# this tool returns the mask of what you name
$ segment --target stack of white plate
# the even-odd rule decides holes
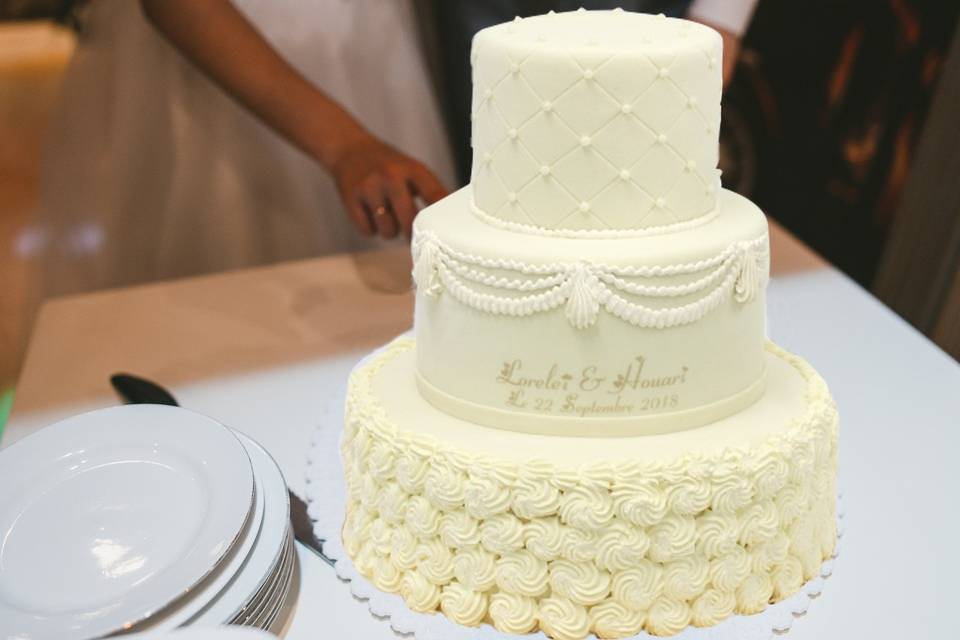
[[[277,464],[257,443],[206,417],[179,408],[153,405],[129,405],[88,413],[59,422],[0,451],[0,640],[87,639],[128,631],[159,631],[187,625],[235,624],[267,629],[274,623],[290,592],[295,562],[286,485]]]

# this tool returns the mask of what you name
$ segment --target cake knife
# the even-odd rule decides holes
[[[178,402],[170,392],[155,382],[131,374],[120,373],[110,376],[110,383],[121,398],[129,404],[155,404],[179,406]],[[335,561],[324,553],[322,547],[323,541],[316,538],[305,501],[288,489],[290,504],[290,518],[295,539],[308,548],[330,566],[334,566]]]

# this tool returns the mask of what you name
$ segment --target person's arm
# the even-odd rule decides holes
[[[748,26],[756,6],[757,0],[694,0],[689,8],[688,17],[713,28],[719,32],[723,40],[723,86],[727,86],[735,70],[740,51],[740,41]]]
[[[280,56],[229,0],[141,0],[143,11],[150,22],[195,65],[229,94],[287,140],[314,158],[333,175],[347,210],[360,232],[367,236],[377,232],[386,237],[394,237],[400,230],[408,236],[416,211],[416,195],[429,204],[446,195],[446,191],[432,173],[421,163],[399,152],[375,137],[338,104],[309,82]]]

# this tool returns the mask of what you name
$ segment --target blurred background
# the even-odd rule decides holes
[[[760,0],[742,42],[736,72],[724,96],[721,162],[725,186],[752,198],[772,217],[891,307],[956,358],[960,358],[960,132],[955,119],[960,110],[960,41],[957,37],[960,3],[929,0],[815,0],[797,4]],[[84,3],[47,0],[0,0],[0,390],[12,388],[19,370],[32,321],[42,297],[39,272],[47,242],[35,221],[41,189],[41,172],[53,113],[72,108],[59,100],[62,82],[83,31]],[[454,122],[437,123],[449,135],[457,182],[465,182],[463,154],[468,145]],[[424,51],[435,77],[445,61],[434,37],[425,37]],[[457,111],[459,102],[437,81],[437,100],[446,114]],[[426,12],[436,19],[438,3],[416,2],[421,26]],[[525,8],[532,12],[560,3],[536,2]]]

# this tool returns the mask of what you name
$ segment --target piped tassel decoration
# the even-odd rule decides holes
[[[417,288],[427,296],[433,297],[439,294],[441,288],[437,274],[438,262],[440,258],[438,246],[432,237],[424,237],[417,243],[415,252],[412,276]]]
[[[576,329],[584,329],[593,325],[596,321],[600,309],[599,290],[601,286],[598,279],[585,263],[579,263],[574,266],[569,283],[570,291],[565,310],[568,319]]]
[[[734,297],[737,302],[744,303],[750,301],[755,297],[760,285],[760,269],[758,263],[758,257],[753,249],[749,247],[744,247],[740,256],[739,273],[734,286]]]

